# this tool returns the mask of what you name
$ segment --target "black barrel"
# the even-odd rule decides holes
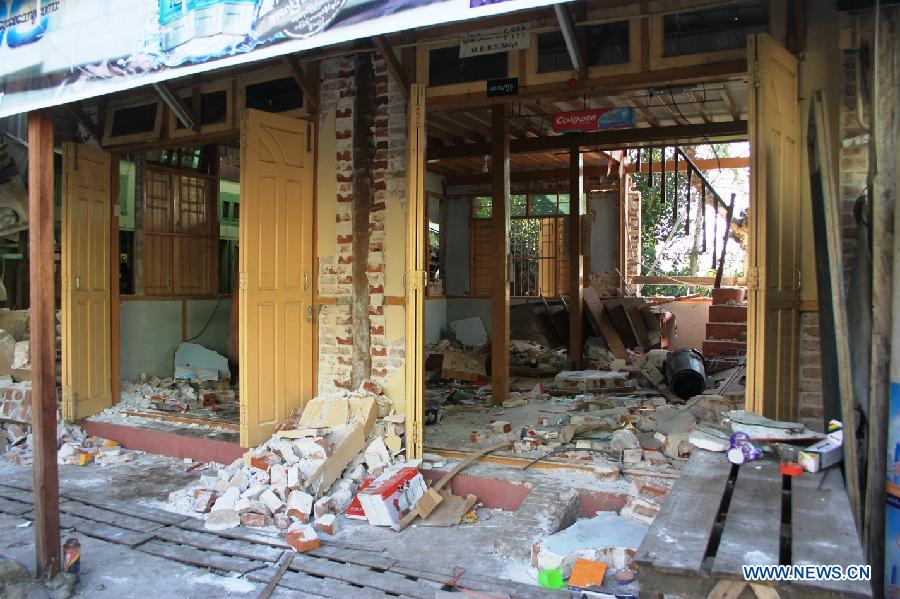
[[[705,365],[702,355],[695,349],[685,348],[671,353],[664,362],[664,373],[670,390],[683,399],[687,399],[704,392],[706,385]]]

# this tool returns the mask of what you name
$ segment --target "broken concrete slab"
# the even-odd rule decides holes
[[[470,347],[478,347],[484,345],[488,342],[488,335],[482,319],[478,317],[472,317],[451,322],[450,327],[456,338],[462,345]]]
[[[595,517],[580,519],[568,528],[545,538],[534,545],[531,564],[541,569],[558,568],[567,574],[578,557],[603,562],[612,568],[619,569],[627,567],[632,560],[633,553],[637,549],[646,533],[648,526],[612,512],[598,512]]]
[[[227,358],[220,354],[199,344],[184,342],[177,348],[174,359],[174,365],[176,372],[176,378],[186,378],[198,381],[207,381],[223,379],[230,379],[231,375]]]

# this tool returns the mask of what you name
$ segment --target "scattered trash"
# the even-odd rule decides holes
[[[740,465],[746,462],[758,459],[762,454],[761,450],[752,443],[749,435],[743,432],[734,432],[730,438],[730,447],[727,452],[727,456],[732,464]]]

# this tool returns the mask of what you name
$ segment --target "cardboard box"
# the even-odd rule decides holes
[[[799,458],[804,469],[812,473],[817,472],[840,462],[843,456],[842,446],[843,432],[839,421],[833,420],[829,422],[827,437],[800,451]]]
[[[357,496],[367,519],[370,524],[381,526],[390,526],[396,523],[414,507],[416,503],[427,491],[427,486],[424,479],[418,469],[416,461],[412,463],[406,462],[394,466],[388,469],[380,476],[373,481],[371,485],[359,492]]]

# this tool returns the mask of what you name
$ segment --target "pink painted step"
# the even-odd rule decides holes
[[[747,306],[718,305],[714,304],[709,307],[709,322],[722,323],[747,323]]]
[[[706,338],[709,340],[746,340],[747,331],[747,327],[746,323],[720,322],[709,322],[706,326]]]

